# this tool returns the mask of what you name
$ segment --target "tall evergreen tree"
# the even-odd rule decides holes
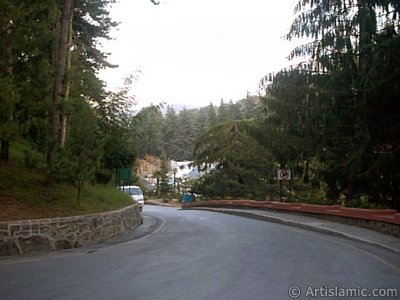
[[[136,146],[135,137],[131,135],[132,118],[129,112],[135,103],[134,97],[129,96],[131,87],[135,79],[135,75],[131,75],[125,78],[123,86],[116,92],[110,92],[97,99],[93,99],[97,102],[94,110],[98,118],[99,126],[98,131],[100,132],[104,146],[104,153],[102,159],[103,168],[110,170],[123,167],[127,168],[132,167],[136,156]]]
[[[173,154],[174,154],[176,150],[175,146],[176,136],[176,132],[178,124],[178,119],[175,111],[173,107],[168,106],[167,108],[167,112],[166,112],[164,125],[163,132],[162,137],[163,135],[163,143],[165,152],[167,156],[168,157],[173,158]]]
[[[64,0],[61,13],[60,24],[60,30],[58,40],[58,45],[55,57],[54,66],[54,82],[52,94],[52,101],[50,122],[51,124],[51,130],[47,155],[47,161],[51,169],[56,158],[57,148],[59,140],[59,120],[60,116],[59,109],[59,104],[61,100],[63,84],[63,80],[65,76],[65,72],[67,67],[67,57],[70,51],[69,47],[69,39],[70,29],[72,22],[74,7],[73,0]]]
[[[269,97],[269,117],[279,121],[288,130],[316,145],[314,153],[321,162],[320,171],[329,186],[332,198],[344,192],[349,200],[364,194],[370,195],[373,201],[383,200],[384,190],[391,190],[386,200],[392,199],[391,205],[398,207],[398,172],[391,168],[383,175],[383,166],[388,160],[397,161],[397,140],[382,134],[382,130],[397,136],[399,115],[398,109],[394,109],[393,94],[398,94],[397,83],[389,78],[399,76],[397,71],[383,71],[382,66],[397,51],[392,48],[398,38],[399,22],[397,17],[400,7],[396,1],[306,1],[298,1],[296,8],[298,15],[293,23],[287,38],[307,38],[311,41],[294,49],[290,56],[306,56],[311,60],[294,70],[283,71],[273,78],[265,78],[265,82],[274,81],[266,90]],[[377,91],[384,86],[395,93],[387,93],[378,98]],[[278,107],[284,105],[287,113],[293,110],[293,124],[288,123],[288,114]],[[382,113],[382,107],[393,108],[386,116]],[[391,74],[385,81],[381,78],[387,74]]]
[[[10,1],[0,2],[0,37],[1,41],[0,50],[0,100],[2,108],[0,114],[0,141],[1,145],[0,160],[7,161],[9,156],[9,148],[11,139],[19,134],[20,129],[26,130],[25,122],[28,118],[33,119],[31,113],[25,115],[25,109],[35,112],[44,108],[44,104],[48,97],[47,87],[49,74],[52,74],[51,66],[53,26],[57,16],[57,7],[54,1],[32,3],[26,0]],[[36,85],[40,80],[40,84]]]
[[[9,158],[9,150],[10,140],[15,133],[14,124],[14,110],[19,97],[17,89],[15,85],[13,73],[13,66],[16,60],[14,50],[11,46],[15,43],[13,40],[15,36],[13,31],[15,22],[19,22],[18,15],[22,13],[12,1],[3,1],[0,5],[0,9],[2,13],[0,16],[0,40],[2,41],[0,47],[0,104],[1,108],[0,113],[0,162],[7,162]]]
[[[238,103],[234,103],[232,102],[234,101],[230,100],[227,106],[227,112],[230,120],[239,120],[243,119],[242,110],[241,112],[240,104]]]
[[[225,122],[229,120],[229,117],[228,106],[222,98],[220,101],[220,104],[218,108],[217,118],[219,123],[221,123]]]
[[[193,188],[194,192],[203,194],[208,197],[216,196],[221,197],[240,197],[262,199],[267,198],[267,180],[272,177],[273,167],[273,160],[269,151],[263,147],[247,132],[253,125],[246,122],[240,121],[230,121],[218,125],[212,128],[201,136],[195,141],[194,156],[195,158],[194,163],[198,168],[207,173],[201,179]]]
[[[257,106],[258,98],[257,96],[253,96],[248,92],[246,96],[242,101],[241,109],[242,115],[244,119],[249,119],[254,117],[256,106]]]
[[[182,160],[188,160],[192,159],[193,147],[193,142],[196,137],[195,122],[195,118],[194,111],[190,111],[185,109],[179,113],[178,120],[179,134],[180,134],[179,138],[179,142],[181,151],[181,156],[180,156]]]
[[[138,154],[138,157],[142,158],[146,156],[146,154],[150,154],[154,156],[160,157],[162,150],[163,143],[162,142],[162,132],[164,121],[163,116],[161,112],[160,107],[153,105],[142,109],[137,115],[133,117],[132,128],[132,134],[134,138]]]
[[[213,104],[211,102],[210,104],[207,108],[208,121],[211,127],[216,126],[218,122],[217,111]]]

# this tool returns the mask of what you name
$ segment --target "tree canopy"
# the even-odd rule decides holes
[[[0,37],[1,41],[0,52],[0,163],[8,163],[10,159],[10,145],[16,139],[23,139],[29,142],[32,148],[47,155],[48,184],[56,180],[78,181],[92,177],[96,170],[128,166],[133,164],[136,154],[130,130],[131,117],[128,112],[134,102],[128,95],[131,86],[135,80],[134,76],[129,76],[119,92],[107,92],[105,85],[98,77],[98,70],[113,66],[107,59],[107,55],[100,47],[101,39],[110,39],[110,31],[118,24],[111,20],[109,10],[115,0],[95,0],[89,1],[75,0],[51,1],[9,0],[0,2]]]
[[[118,92],[108,92],[97,74],[101,68],[114,67],[100,47],[100,40],[110,38],[110,30],[118,25],[110,19],[109,9],[114,0],[68,0],[58,1],[2,0],[0,7],[0,164],[10,162],[10,146],[15,139],[24,139],[34,149],[47,156],[48,185],[55,180],[64,180],[75,183],[80,188],[83,181],[111,173],[114,168],[134,167],[135,159],[149,155],[178,160],[191,160],[207,174],[193,186],[193,190],[210,197],[245,197],[264,199],[276,197],[276,169],[289,167],[293,172],[293,180],[286,194],[299,200],[311,193],[317,193],[323,203],[345,202],[349,206],[360,206],[360,199],[367,199],[368,205],[400,208],[400,79],[400,53],[399,20],[400,6],[398,1],[340,0],[299,0],[295,8],[294,20],[285,38],[305,40],[288,55],[291,59],[302,57],[304,62],[273,74],[268,74],[260,81],[260,96],[249,95],[235,102],[221,99],[219,106],[211,104],[207,107],[177,111],[168,106],[164,113],[162,105],[152,105],[134,113],[135,98],[129,96],[137,75],[129,75]]]
[[[400,7],[396,1],[299,1],[296,7],[297,15],[286,38],[308,38],[309,42],[294,49],[290,57],[303,56],[308,57],[308,62],[294,68],[267,76],[261,81],[266,93],[263,102],[266,126],[279,126],[284,133],[303,140],[302,147],[296,147],[296,161],[300,158],[316,162],[314,170],[324,182],[328,183],[328,196],[336,200],[343,193],[349,202],[365,194],[371,201],[399,207],[399,200],[400,173],[396,170],[399,160],[399,133],[400,116],[398,103],[399,95],[399,62],[398,58],[399,28],[398,14]]]

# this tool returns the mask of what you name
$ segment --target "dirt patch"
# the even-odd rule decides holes
[[[46,218],[50,218],[60,216],[58,212],[50,210],[43,208],[32,207],[28,205],[24,204],[20,202],[16,199],[10,196],[0,196],[0,221],[26,220],[33,219]]]

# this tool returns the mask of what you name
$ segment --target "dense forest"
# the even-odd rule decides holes
[[[328,203],[340,202],[350,206],[383,206],[400,207],[400,107],[398,102],[400,98],[400,51],[399,20],[400,4],[396,1],[305,1],[299,1],[295,9],[296,16],[286,37],[290,40],[297,38],[308,41],[292,50],[291,58],[303,57],[306,62],[274,74],[269,74],[261,80],[261,110],[254,121],[246,122],[231,122],[212,129],[197,141],[195,152],[196,163],[206,169],[212,162],[218,166],[206,176],[199,191],[215,192],[209,189],[213,184],[219,187],[229,183],[231,191],[236,189],[238,195],[251,195],[256,197],[256,191],[261,189],[261,195],[268,194],[268,184],[273,176],[271,161],[275,163],[275,170],[288,168],[294,171],[297,187],[297,192],[304,188],[309,191],[319,191],[311,200],[321,197]],[[257,168],[262,161],[255,154],[260,154],[259,145],[266,153],[261,157],[268,158],[263,171]],[[248,146],[255,144],[254,150]],[[255,158],[254,163],[248,158]],[[225,190],[221,196],[230,191]]]
[[[218,106],[211,104],[205,107],[196,109],[185,109],[177,111],[171,106],[153,105],[142,109],[132,118],[132,132],[135,138],[135,144],[139,158],[143,158],[147,154],[159,157],[164,156],[169,159],[178,160],[193,160],[194,141],[207,131],[214,127],[218,124],[234,120],[242,120],[254,118],[256,108],[260,101],[258,96],[251,96],[249,93],[245,98],[235,102],[231,100],[226,104],[222,98]]]
[[[0,2],[0,138],[1,143],[0,162],[2,166],[13,164],[10,158],[10,148],[22,142],[30,146],[24,149],[26,166],[48,173],[46,185],[50,188],[57,181],[68,182],[79,185],[95,176],[103,179],[109,177],[113,168],[132,165],[136,157],[133,141],[129,131],[130,122],[128,112],[134,101],[128,94],[134,79],[133,75],[127,77],[118,92],[107,91],[104,83],[98,78],[98,71],[103,68],[115,67],[107,61],[107,54],[100,50],[100,40],[109,38],[110,29],[118,25],[109,18],[109,5],[115,1],[103,0],[88,1],[84,0],[49,0],[43,1],[15,0],[6,0]],[[41,163],[41,158],[37,153],[45,155],[45,164]]]
[[[286,38],[304,41],[289,54],[290,59],[302,58],[303,62],[260,79],[260,95],[249,95],[238,101],[221,102],[219,106],[210,105],[204,108],[176,111],[170,106],[164,115],[158,105],[144,108],[134,116],[130,112],[136,101],[129,95],[135,81],[134,74],[127,77],[118,92],[107,91],[98,74],[99,69],[115,67],[107,61],[107,54],[100,50],[100,40],[109,38],[110,30],[118,25],[109,18],[109,10],[112,0],[71,0],[57,1],[3,0],[0,4],[0,130],[0,166],[11,164],[10,151],[15,143],[22,141],[30,146],[24,153],[27,166],[47,172],[47,185],[50,189],[54,181],[65,181],[80,185],[94,178],[99,182],[109,182],[114,169],[123,167],[134,168],[136,159],[148,154],[178,160],[190,160],[206,174],[192,185],[192,191],[208,197],[238,197],[259,199],[284,198],[288,201],[308,201],[316,203],[340,203],[350,206],[400,208],[400,52],[399,23],[400,4],[396,1],[344,0],[321,1],[300,0],[295,8],[294,20]],[[280,192],[276,174],[278,169],[291,169],[294,179],[281,184]],[[35,153],[42,153],[46,158],[46,165],[40,164]]]

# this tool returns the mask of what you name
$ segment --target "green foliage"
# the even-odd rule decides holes
[[[378,1],[299,1],[296,7],[297,16],[287,36],[288,39],[308,37],[312,41],[294,49],[290,57],[305,56],[310,60],[294,68],[287,69],[264,77],[260,85],[266,90],[257,111],[252,117],[257,121],[250,126],[243,135],[252,137],[258,144],[272,155],[271,159],[275,164],[269,169],[290,168],[296,175],[289,190],[284,186],[286,194],[292,199],[303,199],[315,203],[338,203],[340,195],[345,195],[347,204],[359,206],[384,205],[400,208],[400,178],[397,168],[400,161],[400,137],[399,84],[399,49],[399,6],[393,1],[384,2]],[[235,174],[249,175],[238,161],[242,155],[255,146],[247,141],[238,143],[244,148],[236,152],[232,150],[239,139],[229,133],[229,126],[219,126],[214,127],[196,141],[195,156],[197,165],[205,169],[212,164],[216,167],[193,186],[198,192],[221,197],[231,194],[238,195],[237,190],[245,191],[251,184],[239,185],[245,181]],[[234,119],[235,111],[222,101],[218,111],[219,121]],[[247,156],[244,166],[256,171],[250,160]],[[273,196],[273,190],[268,190],[269,197]],[[260,180],[263,175],[255,175]]]
[[[46,169],[49,175],[47,183],[57,180],[56,185],[66,183],[73,184],[78,188],[78,200],[84,184],[97,173],[97,180],[105,183],[110,181],[109,174],[114,167],[132,167],[136,157],[135,138],[131,133],[131,117],[129,113],[135,102],[129,95],[131,85],[136,78],[136,74],[127,77],[122,88],[117,92],[105,92],[104,84],[98,77],[98,72],[101,68],[114,67],[107,60],[107,54],[103,52],[100,46],[101,39],[109,39],[111,29],[117,25],[109,17],[109,9],[114,0],[85,1],[33,1],[21,0],[15,1],[5,0],[0,3],[0,41],[0,107],[0,160],[8,162],[9,148],[13,138],[20,137],[26,141],[22,156],[26,167],[41,171]],[[65,3],[73,3],[71,24],[64,22],[67,18]],[[48,167],[45,167],[42,155],[48,153]],[[60,55],[65,47],[66,55]],[[37,155],[36,149],[42,153]]]
[[[162,142],[164,146],[164,150],[172,160],[182,156],[180,156],[181,148],[181,143],[182,139],[179,139],[179,135],[181,134],[178,121],[179,116],[178,116],[173,108],[168,106],[163,124],[162,133]]]
[[[46,166],[46,158],[44,154],[33,150],[31,145],[27,142],[23,140],[17,140],[11,143],[10,152],[10,160],[14,163],[1,166],[0,179],[0,199],[10,197],[15,199],[26,205],[37,208],[41,208],[46,215],[53,216],[65,216],[70,215],[95,213],[118,209],[131,204],[131,200],[129,196],[118,191],[115,187],[107,185],[92,185],[88,181],[82,189],[80,203],[78,204],[76,200],[76,188],[70,184],[65,182],[55,182],[51,189],[47,185],[47,170],[40,168],[33,169],[25,165],[25,156],[24,152],[29,151],[31,156],[38,161],[38,166]]]
[[[167,165],[167,161],[164,159],[163,158],[161,162],[161,166],[160,175],[161,173],[160,180],[160,195],[163,197],[167,197],[172,191],[172,186],[170,185],[169,178],[167,172],[169,171]]]
[[[124,85],[117,93],[107,93],[106,98],[102,98],[98,100],[98,105],[95,110],[99,119],[99,133],[102,137],[104,145],[104,153],[102,161],[104,168],[111,169],[126,167],[132,167],[133,164],[136,158],[137,143],[131,131],[132,121],[129,115],[129,111],[135,103],[133,98],[128,95],[135,76],[131,75],[125,79]]]
[[[101,170],[96,170],[95,175],[96,183],[102,184],[105,185],[110,183],[112,179],[113,175],[109,170],[103,170],[99,169]]]
[[[348,207],[355,208],[374,209],[379,209],[384,208],[380,204],[373,201],[371,201],[370,196],[366,195],[361,195],[359,196],[354,198],[347,201],[345,201],[345,206]]]
[[[393,1],[384,2],[378,1],[334,1],[330,2],[312,1],[299,1],[296,7],[297,16],[287,37],[287,39],[309,37],[312,41],[293,50],[290,57],[309,56],[310,60],[294,69],[283,70],[274,75],[266,76],[262,82],[266,92],[263,101],[263,121],[265,128],[273,129],[282,139],[291,140],[290,149],[282,148],[282,157],[274,150],[274,155],[282,165],[289,163],[304,173],[303,180],[313,177],[316,184],[327,183],[326,196],[333,201],[337,201],[342,194],[356,205],[363,206],[364,201],[352,199],[362,199],[366,195],[370,201],[396,207],[400,206],[400,178],[396,169],[399,161],[399,126],[400,114],[396,99],[399,99],[398,69],[399,61],[393,59],[399,55],[398,38],[399,20],[395,17],[399,11],[398,5]],[[390,60],[390,70],[387,64]]]
[[[265,198],[265,189],[268,177],[271,177],[273,170],[272,164],[273,160],[271,154],[267,149],[260,146],[248,133],[251,123],[242,121],[231,121],[215,126],[196,140],[194,153],[195,159],[194,164],[201,170],[208,173],[192,187],[193,192],[201,194],[207,197],[214,195],[220,197],[234,197],[255,198],[260,199]]]
[[[247,97],[234,103],[231,100],[227,105],[222,101],[221,106],[217,107],[212,104],[206,107],[198,109],[183,109],[179,113],[175,111],[173,107],[167,106],[165,116],[161,113],[161,107],[153,105],[142,109],[133,119],[132,126],[132,133],[135,137],[139,157],[145,157],[146,154],[154,155],[159,157],[163,151],[168,158],[176,160],[193,160],[193,149],[195,140],[204,133],[224,120],[239,120],[250,119],[254,114],[260,97],[247,95]]]
[[[110,30],[117,25],[109,16],[109,6],[114,0],[74,1],[71,44],[68,48],[63,76],[61,101],[53,103],[55,75],[59,73],[57,57],[63,1],[2,0],[0,4],[0,121],[1,162],[8,162],[10,145],[18,149],[9,158],[20,163],[17,172],[23,173],[30,169],[55,175],[56,185],[73,184],[78,188],[78,199],[85,194],[84,182],[91,181],[95,174],[98,182],[107,183],[114,168],[123,167],[132,168],[137,157],[166,155],[163,159],[192,160],[208,174],[193,185],[193,190],[210,197],[276,198],[277,192],[276,169],[289,168],[296,174],[290,191],[284,186],[291,199],[307,199],[312,202],[335,203],[344,195],[348,206],[385,206],[400,207],[400,107],[397,102],[400,97],[400,56],[399,19],[400,7],[396,1],[320,1],[300,0],[296,6],[296,17],[286,38],[309,38],[309,43],[295,47],[290,57],[307,57],[308,61],[296,67],[266,76],[260,84],[266,93],[261,97],[248,95],[237,103],[221,101],[220,105],[178,112],[169,107],[164,117],[159,106],[149,106],[133,116],[129,113],[136,101],[128,93],[138,74],[128,76],[119,92],[107,92],[97,73],[101,68],[114,66],[107,62],[107,54],[100,49],[100,40],[109,38]],[[32,175],[32,180],[1,177],[0,188],[10,188],[19,196],[33,184],[41,186],[47,181],[40,176]],[[158,175],[161,193],[169,194],[167,170],[164,165]],[[66,141],[61,147],[58,130],[59,115],[67,120]],[[55,146],[56,161],[46,169],[43,154]],[[46,195],[47,190],[43,187],[37,195]],[[55,122],[49,122],[55,114]]]
[[[74,113],[71,117],[71,123],[68,140],[64,148],[60,151],[54,166],[53,173],[58,181],[63,181],[76,185],[78,192],[77,198],[79,202],[82,184],[93,177],[99,164],[99,158],[102,154],[103,144],[102,137],[96,133],[98,127],[96,118],[91,109],[86,103],[79,101],[75,103],[75,109]]]
[[[9,158],[9,152],[10,140],[17,135],[18,124],[15,120],[14,114],[15,112],[16,106],[20,99],[19,86],[14,74],[14,68],[17,61],[17,55],[13,46],[17,42],[16,29],[11,20],[19,21],[22,19],[21,15],[24,15],[23,8],[16,3],[7,0],[1,2],[0,7],[1,14],[0,15],[0,93],[0,162],[7,162]]]
[[[160,165],[160,169],[155,172],[154,177],[156,177],[157,181],[157,194],[163,198],[165,198],[169,197],[172,191],[172,187],[169,182],[168,172],[170,171],[169,168],[169,163],[164,153],[163,153],[161,157]]]
[[[132,124],[132,134],[135,138],[135,143],[137,151],[139,157],[145,157],[146,154],[151,154],[155,156],[160,156],[162,151],[162,141],[161,143],[163,121],[163,117],[159,106],[152,105],[142,109],[137,115],[133,117]]]
[[[31,169],[33,169],[46,170],[46,166],[43,162],[43,155],[41,155],[31,149],[25,149],[23,153],[24,153],[24,162],[27,167]]]
[[[0,74],[0,108],[1,106],[0,115],[0,138],[1,146],[4,147],[6,142],[8,144],[10,140],[17,135],[18,131],[18,124],[14,117],[14,113],[16,105],[19,100],[19,94],[16,86],[13,82],[12,76],[8,76]],[[8,158],[1,155],[0,160],[8,160]],[[4,155],[8,156],[7,154]]]

